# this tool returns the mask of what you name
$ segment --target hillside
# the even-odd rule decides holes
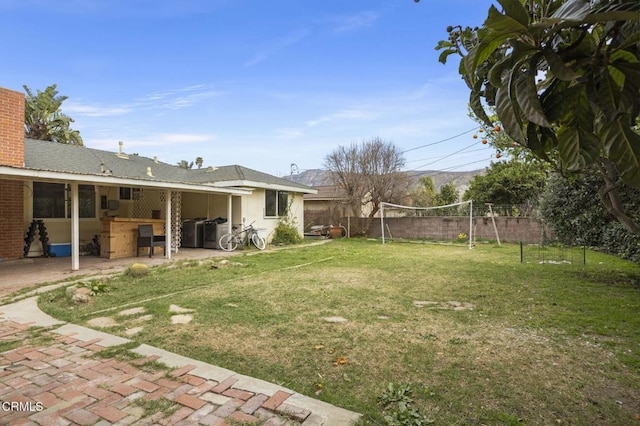
[[[485,169],[461,172],[439,171],[414,171],[410,172],[415,178],[416,183],[421,176],[429,176],[433,179],[436,191],[440,191],[440,187],[452,181],[461,194],[468,188],[470,182],[474,176],[484,174]],[[284,177],[295,182],[314,187],[328,185],[332,184],[329,171],[321,169],[306,170],[300,173]]]

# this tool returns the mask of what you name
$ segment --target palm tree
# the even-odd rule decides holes
[[[182,160],[176,163],[180,168],[188,169],[192,169],[192,168],[194,164],[193,162],[189,162],[186,160]]]
[[[83,145],[83,141],[78,131],[70,129],[70,125],[74,120],[60,111],[61,105],[67,98],[66,96],[58,96],[58,92],[56,89],[56,83],[46,88],[44,92],[38,91],[35,96],[27,86],[23,86],[26,92],[25,103],[25,136],[29,138],[68,144]]]
[[[195,159],[195,163],[198,169],[200,169],[203,165],[203,159],[202,157],[198,157]]]

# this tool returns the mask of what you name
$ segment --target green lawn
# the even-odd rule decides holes
[[[587,265],[520,263],[519,246],[479,245],[475,247],[400,243],[385,244],[364,240],[336,240],[328,244],[233,257],[231,265],[219,265],[219,259],[155,268],[146,278],[117,277],[109,281],[109,290],[86,305],[73,305],[62,289],[39,298],[41,308],[56,317],[79,324],[96,317],[111,316],[121,324],[107,331],[124,336],[125,328],[144,327],[133,339],[282,385],[365,415],[362,424],[385,424],[381,398],[388,384],[411,386],[413,406],[421,416],[445,424],[630,424],[640,415],[640,267],[603,254],[587,252]],[[194,310],[192,323],[172,325],[170,304]],[[143,306],[146,312],[127,318],[116,316],[119,310]],[[349,322],[332,324],[322,318],[343,316]],[[142,322],[136,318],[151,314],[154,319]]]

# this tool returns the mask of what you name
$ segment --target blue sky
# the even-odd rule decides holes
[[[324,157],[339,146],[380,137],[397,145],[405,154],[407,170],[472,170],[487,166],[496,152],[471,137],[478,125],[467,117],[468,90],[457,73],[457,58],[443,67],[433,46],[447,36],[446,25],[481,26],[492,0],[355,0],[125,0],[0,0],[0,26],[1,48],[0,86],[23,92],[24,84],[35,92],[55,83],[66,100],[62,110],[76,121],[72,127],[80,131],[87,147],[116,151],[121,140],[127,153],[136,153],[170,163],[203,157],[205,166],[239,164],[279,176],[290,174],[293,162],[299,171],[323,167]],[[451,140],[424,148],[418,147],[447,139]]]

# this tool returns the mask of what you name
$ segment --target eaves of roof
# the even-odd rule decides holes
[[[25,139],[25,169],[6,168],[14,171],[4,171],[10,175],[37,178],[55,179],[63,177],[67,180],[88,181],[98,183],[123,184],[147,187],[171,187],[212,192],[247,194],[251,192],[251,188],[269,188],[307,193],[316,193],[313,188],[237,165],[190,170],[138,155],[128,155],[73,145],[68,145],[30,139]]]

